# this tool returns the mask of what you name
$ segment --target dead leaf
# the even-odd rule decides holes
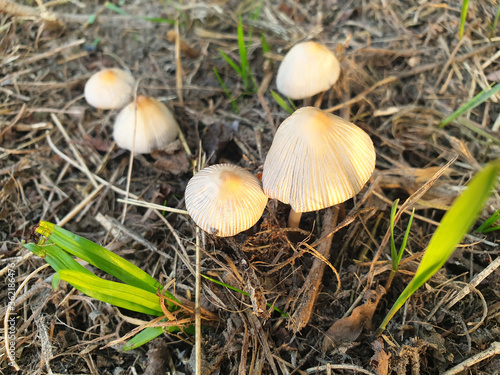
[[[322,347],[323,352],[327,352],[344,344],[348,344],[354,342],[359,336],[364,328],[368,330],[372,330],[372,318],[381,297],[385,294],[385,289],[379,285],[377,291],[368,291],[365,296],[366,303],[355,308],[352,312],[350,316],[337,320],[328,330],[324,339]]]
[[[175,153],[170,155],[162,155],[156,160],[154,164],[155,168],[158,168],[168,172],[174,175],[185,173],[189,170],[190,164],[189,166],[189,161],[184,151],[179,151]]]
[[[391,355],[385,352],[384,348],[383,339],[379,339],[371,343],[372,348],[375,353],[371,358],[370,363],[376,370],[379,375],[389,375],[389,367]]]
[[[500,70],[496,70],[488,74],[486,77],[489,81],[498,82],[500,82]]]

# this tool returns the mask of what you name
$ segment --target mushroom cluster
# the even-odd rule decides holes
[[[288,227],[298,227],[303,212],[315,211],[341,203],[355,196],[362,188],[374,171],[376,158],[374,146],[368,134],[352,123],[314,107],[307,106],[299,109],[284,121],[278,129],[264,163],[261,190],[259,181],[251,174],[238,167],[225,164],[209,167],[199,172],[189,181],[185,196],[187,210],[197,225],[207,232],[220,236],[231,236],[255,224],[265,208],[267,197],[279,200],[291,206]],[[276,84],[279,91],[291,99],[305,99],[329,89],[339,79],[340,65],[334,54],[326,46],[310,41],[295,45],[286,55],[278,70]]]
[[[139,96],[133,101],[135,80],[131,74],[119,69],[114,68],[110,69],[104,69],[92,75],[85,85],[84,94],[86,101],[92,106],[99,109],[116,109],[123,108],[116,118],[114,126],[113,136],[118,146],[138,154],[150,153],[165,146],[175,140],[178,134],[178,125],[169,109],[157,100],[151,97]]]
[[[375,165],[375,151],[371,139],[362,129],[351,123],[317,108],[308,106],[299,109],[285,120],[278,129],[264,163],[262,182],[243,168],[229,164],[214,165],[201,170],[188,182],[185,193],[185,200],[187,211],[199,227],[207,232],[221,237],[232,236],[253,226],[260,218],[266,206],[268,198],[277,199],[291,206],[288,227],[298,227],[302,213],[322,209],[343,202],[357,194],[372,175]],[[130,74],[119,69],[105,69],[91,77],[85,87],[85,98],[90,105],[104,109],[115,109],[124,107],[115,119],[113,135],[119,146],[138,154],[149,153],[172,142],[178,136],[178,125],[169,109],[156,99],[140,95],[133,101],[135,81]],[[278,70],[276,84],[279,91],[291,99],[304,99],[328,90],[339,79],[340,65],[334,54],[326,46],[310,41],[297,44],[287,53]]]

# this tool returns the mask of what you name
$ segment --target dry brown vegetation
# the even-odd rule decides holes
[[[194,300],[195,224],[186,216],[128,204],[124,224],[120,224],[127,178],[129,153],[115,147],[111,136],[115,111],[96,111],[83,100],[83,86],[92,73],[104,67],[127,67],[139,81],[138,92],[161,99],[175,114],[186,140],[150,155],[135,157],[129,192],[143,201],[184,209],[183,196],[186,183],[205,157],[208,164],[228,161],[259,174],[276,128],[288,115],[269,94],[275,87],[275,72],[283,55],[296,42],[311,38],[324,43],[338,54],[342,67],[341,81],[323,97],[321,105],[361,126],[373,139],[377,153],[377,169],[365,189],[340,210],[305,214],[302,222],[303,236],[298,241],[284,229],[289,207],[270,201],[261,221],[252,230],[229,239],[203,236],[202,273],[251,293],[251,299],[206,280],[202,281],[202,306],[219,316],[218,324],[206,327],[202,336],[203,374],[385,374],[498,373],[499,311],[499,276],[496,270],[451,308],[446,308],[455,294],[497,257],[500,234],[471,233],[443,269],[411,298],[379,338],[373,332],[410,279],[439,220],[464,185],[485,162],[500,157],[499,95],[464,115],[481,134],[458,122],[441,129],[436,124],[490,84],[500,80],[500,31],[489,31],[498,7],[492,0],[470,2],[464,38],[459,42],[460,2],[431,0],[413,1],[382,0],[268,1],[133,1],[121,6],[130,15],[176,19],[182,43],[176,44],[175,26],[111,12],[101,1],[76,0],[45,2],[46,8],[35,7],[43,0],[22,7],[0,0],[0,249],[1,299],[7,301],[6,282],[7,264],[14,263],[16,286],[45,263],[19,244],[30,239],[32,227],[42,220],[63,224],[66,229],[101,244],[144,269],[182,297]],[[125,334],[150,317],[125,311],[86,297],[64,283],[52,291],[50,281],[53,271],[49,267],[32,276],[16,302],[17,324],[16,359],[24,374],[194,374],[193,335],[166,335],[132,352],[121,352],[122,343],[102,348]],[[391,204],[398,197],[402,202],[431,180],[425,195],[414,204],[416,215],[401,268],[385,296],[378,286],[385,286],[391,266],[386,238]],[[236,28],[241,13],[249,48],[249,61],[259,92],[246,95],[241,79],[220,56],[218,48],[239,62]],[[319,246],[330,238],[328,262],[315,305],[310,305],[303,287]],[[218,70],[241,111],[237,114],[215,77],[213,67]],[[500,207],[498,191],[488,202],[480,223]],[[308,324],[295,333],[303,308],[312,313]],[[1,374],[14,373],[1,346]],[[409,217],[404,213],[395,230],[400,241]],[[288,319],[265,307],[266,300],[291,315]],[[452,163],[435,182],[432,177],[451,159]],[[261,33],[272,50],[263,55]],[[332,230],[322,231],[332,220],[342,223]],[[469,369],[454,368],[472,357]],[[5,316],[7,302],[0,306],[1,317]],[[259,4],[263,4],[258,17],[253,17]],[[94,24],[87,23],[91,15],[97,15]],[[334,338],[335,344],[326,343],[325,337]]]

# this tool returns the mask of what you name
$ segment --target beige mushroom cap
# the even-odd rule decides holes
[[[87,82],[84,89],[84,95],[87,103],[96,108],[103,109],[116,109],[121,108],[127,104],[132,99],[135,81],[131,74],[119,69],[113,68],[111,69],[105,69],[98,72],[91,76]]]
[[[262,189],[260,181],[252,174],[243,168],[230,164],[218,164],[206,168],[198,172],[188,183],[185,193],[185,201],[187,210],[197,225],[206,232],[222,237],[233,236],[253,226],[262,215],[268,200]]]
[[[285,120],[278,129],[266,158],[263,171],[263,188],[266,195],[291,205],[294,212],[307,212],[322,209],[343,202],[357,194],[368,180],[374,171],[376,155],[371,139],[361,128],[338,117],[313,107],[305,107],[298,110]]]
[[[291,48],[284,58],[278,70],[277,77],[277,89],[284,95],[292,99],[303,99],[327,90],[337,81],[340,74],[340,65],[334,54],[327,47],[312,41],[297,44]]]
[[[155,150],[162,148],[176,139],[178,132],[178,125],[172,114],[167,107],[152,97],[138,96],[136,103],[132,102],[122,109],[115,120],[113,136],[118,146],[125,149],[132,151],[134,135],[134,125],[136,125],[135,132],[135,142],[134,153],[139,154],[150,153]]]

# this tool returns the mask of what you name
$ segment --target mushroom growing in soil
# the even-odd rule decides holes
[[[101,109],[119,109],[126,105],[132,99],[135,81],[131,74],[119,69],[114,68],[110,69],[105,69],[98,72],[91,76],[87,82],[84,89],[84,95],[87,103],[96,108]]]
[[[289,50],[282,61],[277,74],[277,89],[284,95],[292,99],[305,99],[327,90],[338,80],[340,73],[340,65],[334,54],[325,46],[313,41],[309,41],[297,44]]]
[[[218,164],[206,168],[200,171],[188,182],[185,193],[185,201],[187,210],[189,214],[200,228],[207,232],[220,237],[233,236],[252,227],[259,220],[266,206],[268,198],[262,190],[261,183],[253,174],[238,166],[230,164]]]
[[[178,134],[178,125],[172,114],[167,107],[157,100],[153,98],[144,96],[138,96],[136,101],[129,104],[120,111],[115,121],[113,135],[116,142],[119,147],[132,151],[136,154],[146,154],[164,147],[176,139]],[[133,141],[135,136],[135,145]]]
[[[291,205],[288,227],[298,227],[302,213],[323,209],[344,202],[358,193],[373,173],[375,166],[375,149],[369,136],[359,127],[337,116],[325,112],[315,107],[303,107],[286,119],[278,129],[264,164],[262,180],[265,195]]]

